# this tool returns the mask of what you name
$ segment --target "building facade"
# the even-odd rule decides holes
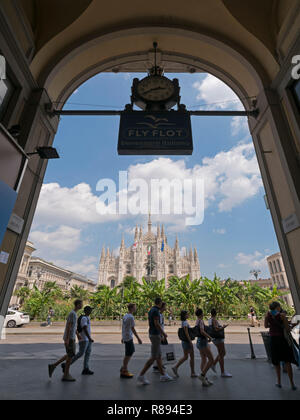
[[[178,238],[176,240],[174,248],[170,247],[167,242],[167,238],[164,227],[157,226],[157,231],[156,236],[152,231],[152,226],[151,215],[149,217],[147,234],[143,234],[142,228],[136,227],[133,246],[127,248],[123,238],[121,242],[119,257],[113,256],[108,248],[107,252],[103,246],[100,260],[99,273],[99,285],[106,285],[112,288],[123,282],[125,276],[132,276],[136,278],[138,282],[141,282],[143,277],[148,281],[167,279],[173,276],[183,277],[189,275],[192,280],[201,278],[199,258],[197,250],[191,248],[188,255],[181,256]]]
[[[19,301],[18,297],[16,296],[16,292],[23,287],[27,287],[32,290],[35,285],[40,290],[42,290],[47,282],[55,282],[63,291],[67,291],[76,286],[94,293],[96,286],[94,282],[83,276],[57,266],[38,257],[32,256],[32,255],[36,250],[31,242],[27,242],[26,246],[16,283],[13,295],[9,305],[17,305]]]
[[[280,290],[288,294],[282,296],[282,298],[288,305],[292,306],[294,305],[292,297],[290,290],[288,281],[281,253],[277,253],[268,257],[267,260],[268,266],[272,280],[273,286],[277,285],[275,286]]]

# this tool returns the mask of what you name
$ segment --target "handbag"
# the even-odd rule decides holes
[[[210,337],[214,339],[225,339],[225,330],[223,329],[219,331],[215,330],[216,329],[212,326],[210,326],[207,328],[207,332]]]
[[[176,361],[175,348],[173,344],[169,344],[167,345],[163,345],[161,346],[162,358],[165,363],[172,362]]]

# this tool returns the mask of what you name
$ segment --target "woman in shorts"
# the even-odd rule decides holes
[[[218,355],[213,364],[212,368],[215,373],[216,373],[216,366],[219,362],[220,365],[221,371],[221,376],[224,378],[232,378],[231,374],[225,371],[224,361],[226,354],[225,343],[225,339],[223,338],[215,338],[214,337],[213,342],[216,347],[218,351]],[[215,309],[212,309],[211,313],[211,317],[209,321],[209,327],[213,328],[213,330],[217,332],[224,331],[227,326],[228,325],[223,325],[223,326],[218,322],[217,317],[217,313]]]
[[[179,360],[179,361],[176,366],[172,367],[173,374],[177,377],[179,377],[178,370],[180,366],[184,363],[190,358],[191,377],[196,378],[197,376],[195,372],[194,351],[194,349],[192,341],[189,335],[189,331],[190,325],[189,327],[188,319],[189,315],[187,311],[181,311],[181,325],[185,332],[186,337],[186,341],[182,341],[182,346],[184,354],[183,358]]]
[[[197,319],[196,325],[200,330],[200,335],[197,341],[197,347],[200,353],[201,359],[201,373],[199,377],[204,387],[206,387],[214,384],[207,379],[206,375],[210,368],[213,366],[214,360],[209,344],[212,340],[205,330],[205,324],[203,318],[204,314],[202,309],[197,309],[195,315],[196,313]]]

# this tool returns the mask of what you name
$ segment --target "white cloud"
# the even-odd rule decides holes
[[[80,235],[82,230],[67,226],[62,225],[53,231],[43,231],[35,230],[31,232],[30,237],[30,241],[34,242],[39,252],[50,249],[54,253],[59,253],[62,251],[68,253],[75,251],[81,244]]]
[[[252,269],[258,269],[263,270],[267,269],[267,262],[266,258],[269,256],[267,255],[264,256],[261,252],[257,251],[256,250],[253,254],[249,254],[239,253],[235,258],[239,265],[245,265]]]
[[[78,184],[72,188],[62,187],[57,183],[43,184],[37,208],[36,217],[34,221],[35,225],[54,225],[65,224],[79,226],[77,225],[103,223],[109,221],[114,221],[118,219],[118,216],[114,215],[99,215],[96,210],[97,202],[99,205],[99,198],[93,194],[90,186],[85,183]]]
[[[224,110],[228,109],[235,110],[244,110],[243,106],[240,100],[233,90],[223,82],[219,79],[211,75],[207,75],[202,81],[198,81],[193,84],[193,86],[197,91],[197,100],[203,101],[207,109],[219,109]],[[246,117],[241,117],[237,116],[232,118],[231,125],[231,131],[233,136],[236,136],[242,132],[249,132],[248,121]]]

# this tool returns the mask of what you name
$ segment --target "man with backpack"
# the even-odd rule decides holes
[[[84,356],[84,367],[81,375],[92,375],[95,373],[90,370],[89,365],[90,358],[92,351],[92,345],[94,341],[91,336],[91,323],[90,316],[93,309],[89,306],[84,307],[84,314],[78,318],[77,327],[77,336],[79,340],[79,352],[72,358],[71,365],[75,363],[79,359]],[[63,363],[62,366],[64,372],[65,366]]]

